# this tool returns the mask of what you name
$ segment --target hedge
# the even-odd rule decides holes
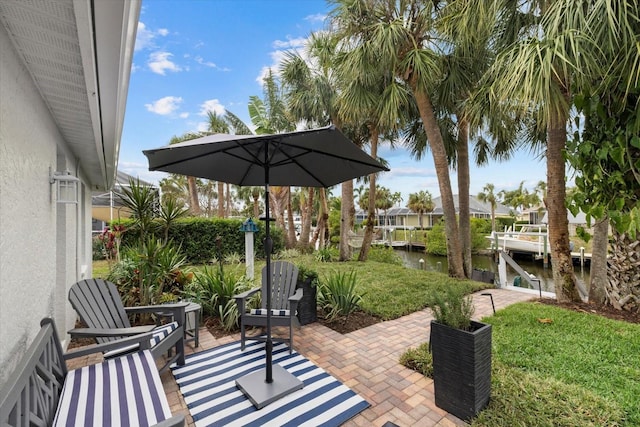
[[[184,254],[187,258],[189,263],[196,264],[206,263],[215,258],[223,258],[230,254],[236,253],[244,257],[245,251],[245,233],[240,229],[244,221],[237,219],[203,218],[189,217],[180,219],[173,223],[169,231],[169,239],[180,245]],[[139,235],[132,220],[123,220],[116,222],[125,226],[125,232],[122,239],[122,246],[134,244]],[[264,257],[264,248],[265,228],[263,222],[258,222],[258,231],[254,236],[254,248],[256,257],[260,258]],[[272,252],[276,253],[284,248],[284,237],[281,229],[272,225],[270,229],[274,245]],[[163,238],[163,231],[158,223],[154,233],[157,238]],[[220,244],[219,249],[217,244],[218,240]]]

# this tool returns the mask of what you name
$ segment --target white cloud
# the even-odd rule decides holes
[[[135,46],[135,51],[155,48],[154,39],[158,36],[167,36],[170,32],[166,29],[160,29],[155,31],[148,29],[144,23],[140,21],[138,24]]]
[[[277,49],[296,49],[304,47],[307,41],[307,38],[297,38],[293,39],[288,39],[285,41],[281,40],[277,40],[273,42],[273,47]]]
[[[426,168],[410,167],[396,167],[391,170],[388,174],[392,176],[403,177],[403,176],[416,177],[431,177],[436,176],[435,170]]]
[[[218,68],[216,64],[212,62],[208,61],[205,61],[201,56],[196,56],[195,59],[196,62],[202,65],[213,68]]]
[[[179,117],[185,119],[189,117],[189,113],[188,112],[184,112],[179,114]]]
[[[196,128],[197,132],[208,132],[209,130],[209,123],[207,122],[199,122],[196,124]]]
[[[326,14],[312,14],[314,15],[309,15],[303,19],[306,21],[313,22],[313,23],[318,22],[324,22],[327,16]]]
[[[256,80],[260,85],[264,85],[264,79],[268,74],[269,68],[271,68],[272,73],[274,76],[278,76],[280,67],[286,57],[286,52],[294,51],[308,62],[310,62],[306,54],[304,47],[308,40],[307,38],[298,38],[294,39],[289,39],[285,41],[279,40],[274,41],[272,45],[276,49],[270,53],[272,64],[268,66],[263,66]]]
[[[151,104],[144,104],[147,110],[156,114],[163,115],[169,115],[178,109],[183,100],[182,97],[168,96],[163,98],[159,99]]]
[[[153,72],[161,75],[165,75],[165,71],[179,72],[183,69],[169,59],[174,55],[169,52],[160,51],[158,52],[154,52],[150,54],[148,64],[149,67]]]
[[[225,107],[222,105],[218,99],[208,100],[203,102],[200,106],[200,112],[197,114],[201,116],[206,116],[209,111],[214,112],[218,115],[222,115],[225,111]]]

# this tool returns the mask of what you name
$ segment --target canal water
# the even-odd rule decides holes
[[[396,253],[402,258],[405,266],[413,268],[423,268],[430,271],[440,271],[446,273],[448,268],[447,258],[445,257],[431,255],[418,251],[412,251],[396,249]],[[532,274],[541,281],[541,287],[543,291],[554,292],[554,287],[552,270],[551,266],[544,268],[542,260],[532,260],[531,256],[518,256],[515,254],[513,258],[518,264],[523,269],[530,274]],[[485,256],[473,255],[472,260],[473,268],[485,270],[494,272],[497,280],[498,274],[498,265],[494,260],[493,256]],[[515,278],[520,275],[507,263],[507,284],[512,285],[516,282],[520,281],[520,286],[530,288],[532,287],[524,280],[519,280]],[[589,270],[588,266],[573,265],[578,280],[585,284],[589,284]]]

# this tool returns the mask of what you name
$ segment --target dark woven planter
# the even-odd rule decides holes
[[[466,331],[454,328],[432,321],[431,326],[431,345],[433,360],[433,374],[436,405],[463,420],[467,421],[474,417],[488,404],[491,390],[491,325],[472,321],[472,331]]]
[[[317,304],[316,297],[317,291],[316,286],[312,284],[313,280],[312,278],[308,278],[303,281],[298,281],[296,288],[303,288],[303,296],[298,305],[298,311],[297,316],[301,325],[312,323],[317,321]]]

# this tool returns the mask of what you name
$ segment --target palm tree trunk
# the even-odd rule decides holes
[[[351,257],[351,248],[349,245],[349,233],[352,229],[350,218],[352,218],[351,211],[355,211],[353,196],[353,180],[349,180],[342,183],[341,206],[340,233],[340,241],[339,246],[340,250],[339,261],[348,261]]]
[[[468,137],[468,125],[465,120],[460,119],[458,125],[457,157],[458,195],[459,208],[458,206],[460,242],[462,246],[463,264],[464,272],[466,277],[470,278],[472,273],[471,242],[471,234],[469,190],[470,184]]]
[[[252,193],[253,203],[253,212],[254,218],[257,220],[259,218],[260,214],[259,200],[260,196],[260,192],[255,188],[254,188]]]
[[[577,280],[574,273],[570,249],[569,233],[567,211],[565,204],[566,195],[564,150],[566,145],[566,117],[555,117],[549,125],[547,147],[547,193],[548,225],[551,259],[556,298],[559,302],[576,301],[581,301],[577,286]]]
[[[462,250],[460,242],[454,202],[451,187],[446,150],[434,112],[431,102],[428,96],[424,91],[416,89],[416,82],[412,80],[412,86],[418,108],[420,113],[431,150],[438,179],[439,186],[445,223],[445,230],[447,246],[448,272],[449,276],[459,278],[465,278],[463,263]]]
[[[612,256],[609,262],[608,279],[606,293],[606,303],[619,310],[623,310],[635,312],[640,311],[640,284],[637,279],[640,275],[640,234],[636,233],[632,236],[626,233],[621,233],[613,226],[611,243],[612,249]]]
[[[231,201],[231,197],[230,184],[226,182],[226,201],[225,218],[226,218],[230,217],[232,213],[231,210],[231,205],[232,207]]]
[[[371,174],[369,178],[369,184],[370,184],[368,205],[367,222],[363,238],[361,249],[358,257],[358,261],[366,261],[367,259],[373,238],[373,234],[375,222],[375,208],[376,186],[376,178],[375,174]],[[376,126],[371,126],[371,157],[377,159],[378,132]]]
[[[609,219],[607,215],[604,218],[595,222],[594,227],[592,254],[590,269],[589,302],[600,304],[604,304],[606,300],[606,293],[608,277],[607,276],[607,263],[608,241]]]
[[[190,210],[193,216],[199,216],[201,213],[201,211],[199,203],[197,187],[196,182],[196,178],[188,175],[187,179],[189,194],[190,206]]]
[[[225,218],[224,199],[224,182],[219,181],[217,184],[218,192],[218,201],[217,216],[221,218]]]
[[[293,216],[294,218],[291,200],[291,187],[286,187],[286,191],[287,217],[287,249],[295,248],[297,244],[297,240],[295,226]]]
[[[322,211],[321,244],[323,248],[328,246],[329,242],[330,235],[329,224],[328,217],[329,219],[329,212],[328,201],[326,195],[326,190],[323,188],[321,188],[320,195]]]
[[[310,238],[310,234],[312,219],[314,201],[315,189],[316,188],[310,187],[308,189],[308,196],[306,202],[303,207],[302,218],[302,225],[301,232],[298,244],[302,249],[307,250],[309,247]]]

